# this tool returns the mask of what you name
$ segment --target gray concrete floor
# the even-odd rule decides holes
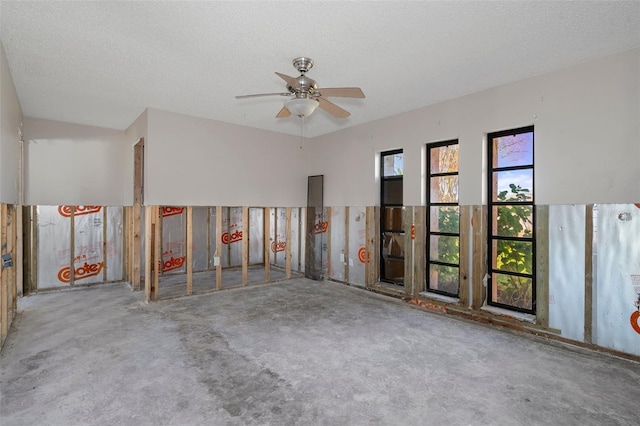
[[[640,425],[640,364],[610,356],[545,341],[538,338],[428,312],[396,300],[336,283],[298,279],[146,304],[123,283],[28,296],[20,300],[19,312],[1,356],[1,425],[12,425],[488,425]]]

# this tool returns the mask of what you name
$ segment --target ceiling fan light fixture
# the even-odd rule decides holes
[[[285,102],[285,107],[294,115],[301,117],[310,116],[315,110],[319,104],[317,100],[306,98],[295,98]]]

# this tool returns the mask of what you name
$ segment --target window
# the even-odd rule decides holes
[[[403,182],[403,150],[395,150],[381,153],[381,196],[380,200],[381,210],[380,218],[381,244],[380,254],[381,258],[380,267],[380,280],[386,282],[402,286],[404,285],[404,235]]]
[[[455,297],[459,296],[459,257],[460,249],[458,193],[458,140],[427,145],[427,169],[428,177],[427,200],[427,233],[426,237],[427,257],[427,270],[426,285],[427,291]]]
[[[534,200],[534,133],[532,126],[524,128],[488,134],[488,157],[491,163],[488,175],[488,191],[489,197],[488,210],[489,236],[488,241],[489,271],[488,289],[489,295],[488,304],[518,311],[535,314],[535,240],[534,235],[535,223]]]

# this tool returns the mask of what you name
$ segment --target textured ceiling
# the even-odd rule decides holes
[[[285,91],[285,84],[273,71],[296,76],[291,59],[306,55],[316,62],[309,74],[321,87],[360,86],[367,99],[330,98],[335,103],[353,113],[348,119],[339,120],[320,110],[304,120],[304,136],[314,136],[385,117],[640,46],[640,1],[593,1],[437,2],[433,1],[321,2],[314,1],[118,2],[25,2],[1,1],[1,36],[24,115],[120,129],[126,129],[146,107],[150,107],[285,133],[300,135],[299,118],[274,119],[286,98],[276,97],[236,100],[234,95]]]

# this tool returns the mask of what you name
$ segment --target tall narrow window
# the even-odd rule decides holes
[[[488,157],[490,161],[490,169],[488,175],[488,220],[489,226],[488,253],[489,257],[488,304],[518,311],[535,314],[535,239],[534,234],[535,224],[534,201],[534,128],[530,127],[493,133],[488,135]]]
[[[460,251],[458,189],[458,141],[441,142],[427,145],[427,161],[428,183],[427,233],[426,240],[428,257],[427,262],[427,291],[455,297],[459,296],[459,255]]]
[[[404,285],[404,249],[403,196],[403,150],[395,150],[381,153],[381,196],[380,200],[381,210],[380,218],[381,244],[380,280],[386,282],[402,286]]]

